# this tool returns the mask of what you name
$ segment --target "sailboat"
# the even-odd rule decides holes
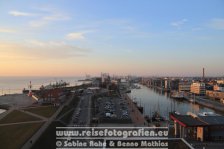
[[[158,110],[153,113],[152,117],[152,121],[158,122],[166,120],[164,118],[164,116],[163,118],[160,114],[160,110],[159,103],[158,101]]]
[[[179,100],[184,99],[184,93],[182,92],[174,91],[171,93],[171,97],[175,99],[181,99]]]
[[[152,121],[160,122],[161,121],[165,121],[164,117],[161,116],[158,111],[155,111],[152,116]]]
[[[151,106],[150,106],[150,113],[149,113],[150,115],[146,115],[144,117],[146,121],[147,121],[148,123],[151,123],[151,121],[152,119],[151,119]],[[144,108],[145,109],[145,108]],[[145,111],[145,110],[144,110]]]

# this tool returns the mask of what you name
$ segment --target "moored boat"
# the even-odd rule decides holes
[[[163,118],[165,117],[162,117],[157,111],[155,112],[154,113],[152,117],[152,121],[157,121],[158,122],[166,120]]]
[[[171,97],[177,99],[184,99],[184,93],[182,92],[178,92],[176,91],[171,93]]]

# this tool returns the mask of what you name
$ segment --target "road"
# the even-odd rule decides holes
[[[80,97],[80,101],[75,111],[74,112],[70,123],[69,126],[88,126],[90,125],[91,115],[91,101],[92,95],[90,94],[84,94],[84,95]]]

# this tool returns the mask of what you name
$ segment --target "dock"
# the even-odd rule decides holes
[[[130,116],[132,120],[132,122],[133,122],[135,126],[147,126],[149,125],[144,116],[139,110],[136,104],[134,104],[131,98],[126,94],[124,94],[124,98],[126,101],[128,105],[128,108],[130,112]]]
[[[216,102],[217,101],[213,101],[210,99],[205,99],[201,97],[195,97],[195,99],[192,98],[188,96],[184,96],[184,99],[189,100],[187,101],[191,102],[190,100],[194,99],[193,100],[195,101],[193,102],[203,106],[216,110],[222,112],[224,112],[224,104]]]

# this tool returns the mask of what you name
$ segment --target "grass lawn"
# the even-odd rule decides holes
[[[55,149],[56,147],[56,127],[64,127],[64,125],[59,122],[52,122],[46,130],[40,137],[34,145],[33,145],[31,149]]]
[[[16,110],[15,110],[11,112],[2,119],[0,120],[0,124],[9,123],[23,122],[28,121],[33,121],[40,120],[39,118],[35,117],[32,116],[23,112]]]
[[[25,142],[40,128],[43,123],[34,123],[30,124],[20,124],[4,126],[0,126],[0,147],[3,149],[20,149]]]
[[[49,118],[50,117],[57,111],[58,107],[50,106],[40,106],[42,107],[28,108],[24,110],[27,111],[28,111],[35,114]]]

